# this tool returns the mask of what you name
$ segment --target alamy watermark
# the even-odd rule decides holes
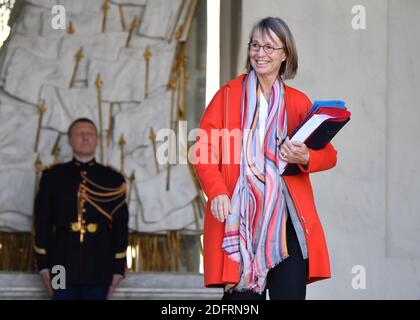
[[[53,5],[51,9],[52,18],[51,21],[51,27],[55,30],[60,30],[66,29],[66,10],[64,6],[62,5]]]
[[[52,267],[51,274],[51,285],[54,290],[65,289],[66,289],[66,271],[64,266],[60,265],[55,265]]]
[[[366,8],[362,5],[356,5],[352,7],[352,14],[354,14],[354,15],[351,22],[352,28],[355,30],[365,30],[366,28]]]
[[[354,265],[352,268],[352,274],[355,274],[352,279],[351,284],[353,289],[356,290],[361,290],[359,289],[365,290],[366,288],[366,268],[362,265]]]

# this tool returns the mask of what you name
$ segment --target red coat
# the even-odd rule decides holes
[[[239,163],[224,164],[221,159],[219,163],[211,164],[198,163],[194,166],[201,185],[208,198],[206,209],[204,225],[204,276],[205,286],[222,286],[226,283],[237,283],[239,279],[239,265],[227,257],[226,253],[221,248],[224,232],[224,223],[218,222],[212,215],[210,211],[210,202],[217,195],[226,194],[232,196],[239,174]],[[310,162],[307,169],[301,167],[302,173],[295,176],[284,176],[284,180],[287,186],[300,219],[301,224],[305,233],[309,262],[308,283],[331,277],[328,252],[322,227],[316,209],[311,185],[309,177],[309,173],[326,170],[335,166],[336,162],[336,151],[331,143],[319,151],[310,150]],[[229,82],[218,91],[205,111],[199,127],[210,135],[210,129],[240,129],[240,106],[242,91],[243,74],[237,78]],[[305,94],[289,86],[285,86],[285,93],[288,130],[288,135],[303,119],[312,104]],[[210,147],[206,141],[199,136],[196,146],[200,150],[195,154],[199,157],[216,157],[222,153],[222,138],[217,144]],[[231,142],[229,148],[233,156],[234,146]]]

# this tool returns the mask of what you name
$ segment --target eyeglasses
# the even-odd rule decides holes
[[[252,51],[258,52],[262,46],[263,47],[264,52],[268,54],[270,54],[274,52],[274,50],[277,50],[284,49],[284,47],[276,48],[270,45],[271,44],[267,44],[263,46],[256,42],[252,42],[248,44],[251,51]]]

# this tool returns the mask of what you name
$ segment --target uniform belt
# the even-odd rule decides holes
[[[94,223],[89,223],[84,225],[85,229],[88,233],[96,233],[98,230],[98,224]],[[72,222],[74,223],[70,223],[70,231],[75,232],[80,232],[82,227],[78,222]]]

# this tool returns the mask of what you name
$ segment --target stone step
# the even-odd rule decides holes
[[[174,273],[144,272],[142,273],[129,273],[114,294],[112,299],[129,300],[152,300],[156,299],[163,300],[219,300],[223,293],[221,288],[204,288],[203,275],[194,273]],[[12,272],[0,272],[0,299],[49,299],[39,275],[34,273]]]

